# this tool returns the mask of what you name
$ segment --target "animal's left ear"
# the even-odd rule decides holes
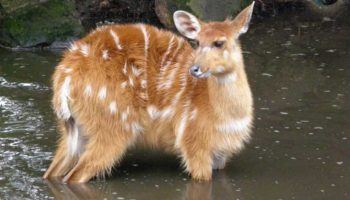
[[[173,15],[175,25],[177,29],[181,34],[190,39],[196,39],[201,28],[201,21],[198,19],[193,15],[185,11],[179,10],[180,11],[176,11]]]
[[[253,10],[255,2],[254,0],[253,3],[252,3],[237,15],[237,16],[232,22],[233,25],[235,29],[235,37],[237,38],[242,34],[246,33],[248,30],[249,25],[253,11]]]

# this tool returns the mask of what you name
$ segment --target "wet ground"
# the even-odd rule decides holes
[[[256,117],[253,140],[242,153],[233,159],[223,171],[215,172],[213,181],[209,183],[194,183],[182,170],[176,157],[158,152],[140,151],[131,151],[120,166],[113,171],[113,176],[104,180],[96,180],[84,185],[63,185],[54,181],[49,182],[43,181],[41,177],[51,161],[57,137],[55,119],[50,106],[50,77],[56,64],[60,58],[61,52],[11,52],[0,49],[0,199],[162,199],[186,199],[190,200],[203,199],[336,199],[350,199],[350,68],[350,23],[343,23],[326,18],[314,21],[304,17],[296,17],[292,15],[256,21],[251,25],[251,29],[243,39],[243,43],[248,74],[255,99]]]

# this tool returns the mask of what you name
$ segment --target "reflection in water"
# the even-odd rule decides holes
[[[59,180],[45,180],[46,185],[47,184],[56,200],[88,200],[88,199],[95,200],[104,199],[103,194],[101,192],[91,185],[87,183],[85,184],[74,184],[68,185],[70,184],[64,184]]]
[[[185,184],[185,189],[179,194],[180,199],[189,200],[209,200],[218,199],[222,200],[237,199],[239,195],[234,193],[230,180],[226,174],[222,171],[214,173],[215,179],[211,182],[199,182],[191,180]],[[45,180],[44,183],[47,184],[53,195],[57,200],[79,200],[92,199],[96,200],[105,199],[114,199],[112,195],[106,196],[107,192],[102,189],[99,189],[95,186],[90,183],[82,184],[62,184],[59,179],[54,180]],[[128,185],[129,189],[136,188],[137,190],[138,184],[136,183]],[[124,199],[124,197],[120,197],[117,199]],[[116,190],[119,188],[115,188]]]

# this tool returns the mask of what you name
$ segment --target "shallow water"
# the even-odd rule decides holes
[[[212,183],[194,183],[182,170],[176,157],[158,152],[140,151],[129,152],[121,165],[114,170],[113,175],[105,180],[95,180],[83,185],[63,185],[55,181],[43,181],[41,177],[51,161],[57,137],[55,119],[50,104],[50,77],[56,64],[60,58],[61,52],[10,52],[0,49],[0,199],[181,199],[346,199],[350,199],[349,189],[350,183],[350,100],[349,96],[350,88],[350,23],[326,20],[320,21],[290,15],[257,21],[251,25],[251,29],[242,41],[245,52],[246,65],[255,100],[256,116],[253,140],[241,154],[232,159],[224,171],[215,172]]]

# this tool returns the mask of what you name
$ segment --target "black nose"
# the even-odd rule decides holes
[[[196,77],[201,73],[200,71],[200,67],[197,65],[193,65],[190,69],[191,76],[192,75]]]

